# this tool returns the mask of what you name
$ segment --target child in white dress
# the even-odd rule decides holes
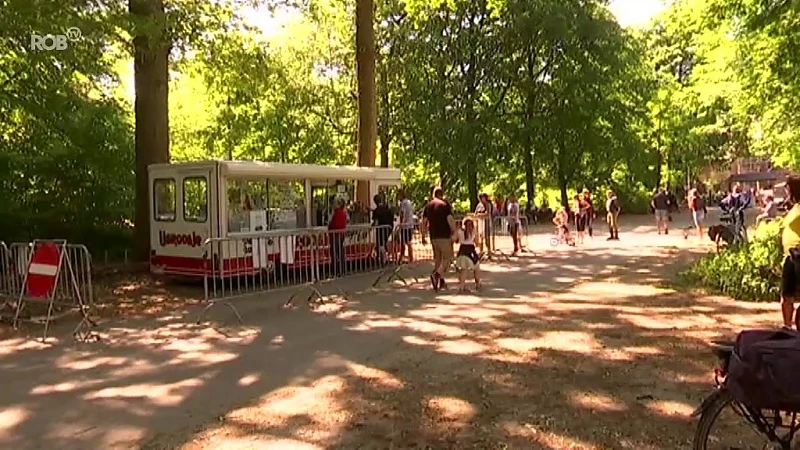
[[[455,264],[459,272],[460,292],[468,292],[466,285],[466,275],[469,270],[472,270],[474,277],[476,286],[476,290],[480,290],[481,287],[479,262],[480,258],[476,251],[475,244],[476,230],[475,223],[470,219],[465,219],[463,223],[463,228],[457,231],[457,240],[460,245],[458,251]]]

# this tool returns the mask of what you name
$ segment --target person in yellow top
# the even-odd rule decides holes
[[[787,187],[789,191],[789,198],[793,205],[791,209],[783,219],[782,244],[785,259],[783,264],[781,282],[781,304],[784,327],[793,328],[794,302],[800,294],[800,177],[790,177],[787,181]]]

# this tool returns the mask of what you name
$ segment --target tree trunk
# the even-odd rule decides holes
[[[532,154],[533,150],[532,147],[526,145],[523,153],[525,169],[526,188],[528,203],[531,207],[535,202],[535,183],[533,167]]]
[[[474,211],[477,207],[478,201],[478,185],[476,165],[476,158],[470,156],[468,159],[467,175],[468,179],[468,191],[470,202],[470,211]]]
[[[377,114],[375,91],[376,50],[373,24],[374,20],[374,0],[357,0],[356,11],[356,31],[359,125],[358,156],[358,165],[364,167],[375,167],[375,155],[377,120]],[[357,199],[364,204],[370,204],[368,183],[358,183]]]
[[[379,93],[379,113],[378,132],[380,144],[380,167],[389,168],[389,151],[391,142],[393,138],[392,132],[391,113],[391,109],[389,93],[388,70],[386,59],[382,58],[382,63],[378,69],[380,86]]]
[[[569,200],[567,192],[567,182],[565,177],[559,175],[559,186],[561,198],[561,205],[569,210]]]
[[[135,153],[136,191],[135,214],[135,254],[141,260],[148,260],[150,251],[150,224],[149,211],[151,206],[147,167],[152,164],[169,162],[168,73],[168,58],[170,45],[165,34],[166,25],[163,0],[130,0],[129,10],[137,22],[149,25],[136,28],[133,41],[134,51],[135,93]],[[156,33],[152,31],[153,22],[158,25]]]

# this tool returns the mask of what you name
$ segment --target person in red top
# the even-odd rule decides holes
[[[335,276],[340,276],[344,275],[346,264],[344,247],[345,231],[347,227],[349,219],[345,206],[345,202],[343,198],[339,197],[335,199],[336,205],[328,224],[328,229],[330,233],[329,239],[331,247],[331,261],[333,272]]]

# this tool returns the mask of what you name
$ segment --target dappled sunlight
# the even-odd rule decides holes
[[[525,423],[520,423],[507,421],[500,424],[500,427],[508,437],[522,440],[524,442],[535,443],[550,450],[575,449],[576,450],[600,450],[600,447],[560,434],[548,430],[546,425],[543,427],[537,424]]]
[[[10,339],[0,340],[0,357],[10,356],[16,353],[27,351],[48,349],[52,346],[52,342],[48,343],[42,343],[41,341],[24,338],[12,338]]]
[[[647,402],[647,408],[652,412],[664,415],[681,417],[688,421],[692,412],[695,410],[696,405],[692,405],[682,402],[663,400],[656,400]]]
[[[258,398],[250,405],[233,410],[220,419],[220,424],[201,433],[195,440],[205,441],[212,439],[217,447],[202,447],[206,448],[232,448],[239,443],[249,442],[251,449],[254,442],[258,442],[257,448],[276,448],[307,449],[325,448],[324,444],[338,435],[347,424],[351,415],[343,401],[348,382],[344,377],[330,375],[321,377],[304,386],[294,385],[277,389]],[[256,433],[255,438],[243,439]]]
[[[435,344],[438,351],[445,353],[457,355],[475,355],[480,354],[488,350],[488,346],[469,339],[460,339],[456,340],[452,340],[440,341]]]
[[[584,332],[564,331],[549,331],[541,334],[541,337],[529,340],[528,343],[531,349],[547,349],[590,354],[601,348],[600,344],[592,334]]]
[[[474,405],[462,399],[449,396],[433,396],[424,400],[424,413],[427,418],[433,422],[435,427],[457,427],[467,425],[473,418],[477,414],[478,410]]]
[[[246,375],[240,378],[237,383],[240,386],[250,386],[256,383],[260,380],[261,376],[260,375],[256,373],[251,373],[253,374]]]
[[[369,382],[372,386],[384,389],[400,389],[404,387],[404,383],[400,379],[385,371],[375,368],[352,362],[348,362],[347,365],[348,370],[354,375]]]
[[[529,354],[539,345],[536,340],[516,338],[500,338],[493,341],[500,348],[520,354]]]
[[[284,438],[279,436],[267,433],[261,433],[258,437],[249,436],[245,437],[236,437],[220,436],[212,443],[204,443],[203,448],[209,450],[251,450],[255,449],[262,450],[325,450],[325,446],[308,443],[301,440]],[[255,440],[258,445],[253,445]]]
[[[644,310],[640,313],[636,314],[626,313],[622,313],[615,315],[620,319],[630,323],[638,328],[663,330],[668,329],[683,329],[714,326],[718,322],[714,319],[706,316],[685,314],[681,315],[677,313],[671,314],[661,314],[654,310]]]
[[[505,315],[507,312],[494,310],[481,306],[467,306],[449,305],[445,304],[440,306],[435,309],[426,309],[409,311],[408,315],[414,317],[419,317],[425,319],[436,319],[446,322],[454,322],[463,323],[465,320],[475,322],[492,322],[501,316]]]
[[[653,297],[671,294],[675,292],[675,290],[659,288],[654,286],[637,284],[631,284],[616,282],[612,283],[588,282],[579,285],[572,289],[571,293],[599,296],[607,297],[608,299],[634,297]]]
[[[134,384],[121,387],[114,387],[101,389],[81,396],[84,400],[109,399],[119,398],[145,400],[153,405],[162,406],[173,406],[179,404],[193,389],[202,385],[206,380],[202,378],[191,378],[179,382],[160,384],[152,383]]]
[[[28,410],[21,406],[12,406],[8,407],[4,407],[0,412],[0,438],[5,438],[4,434],[9,430],[17,426],[26,420],[30,414]]]
[[[81,371],[104,366],[109,367],[116,367],[131,364],[131,359],[126,357],[99,357],[92,354],[86,351],[86,353],[76,354],[61,357],[56,360],[56,365],[61,368],[73,371]]]
[[[609,412],[622,412],[628,409],[625,405],[614,398],[607,395],[591,392],[583,392],[575,391],[568,395],[571,402],[575,405],[592,411]]]

